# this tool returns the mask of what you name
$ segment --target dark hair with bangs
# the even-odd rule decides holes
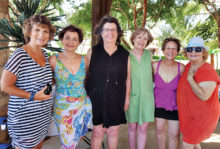
[[[162,51],[166,50],[165,49],[166,44],[171,41],[175,42],[177,46],[177,50],[179,53],[181,45],[180,42],[180,40],[176,38],[172,37],[170,37],[165,39],[164,40],[162,44]]]
[[[68,25],[70,26],[67,26],[60,31],[58,36],[59,40],[63,40],[63,38],[65,34],[67,31],[74,32],[78,33],[80,43],[82,43],[83,39],[83,33],[81,29],[73,25]]]

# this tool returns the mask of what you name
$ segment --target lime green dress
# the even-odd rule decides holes
[[[137,60],[135,56],[131,53],[130,53],[131,73],[131,82],[130,101],[129,108],[126,114],[127,121],[130,123],[139,122],[137,123],[142,126],[143,122],[153,122],[154,120],[154,111],[155,107],[154,102],[153,81],[152,74],[151,57],[151,53],[148,50],[144,50],[144,52],[142,56],[140,61]]]

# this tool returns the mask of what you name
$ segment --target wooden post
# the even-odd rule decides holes
[[[7,117],[8,104],[9,98],[8,94],[1,92],[1,90],[0,91],[0,117]],[[1,79],[1,75],[4,68],[5,63],[6,63],[9,56],[8,48],[4,50],[0,50],[0,81]],[[9,1],[7,0],[0,0],[0,18],[7,18],[8,14],[8,7]],[[5,130],[1,130],[0,128],[0,143],[7,143],[9,142],[9,138],[8,134],[7,129]],[[0,46],[7,46],[8,44],[9,43],[4,43],[0,42]],[[0,38],[2,39],[3,38],[0,34]],[[1,88],[1,85],[0,87]]]

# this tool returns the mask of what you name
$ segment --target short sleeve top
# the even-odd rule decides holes
[[[14,51],[14,52],[9,59],[5,66],[5,69],[17,76],[17,80],[16,81],[15,86],[25,91],[30,92],[36,92],[40,91],[43,87],[45,87],[47,83],[52,84],[52,71],[48,60],[48,56],[46,50],[42,49],[43,52],[46,60],[46,66],[42,67],[32,59],[24,49],[20,48],[19,48]],[[14,114],[28,99],[21,98],[13,95],[10,95],[10,99],[8,107],[8,112],[9,116]],[[46,101],[34,101],[37,102],[49,102],[48,100]]]
[[[198,97],[196,96],[187,80],[187,76],[191,63],[188,63],[186,66],[178,85],[177,96],[177,103],[179,111],[180,129],[183,135],[183,140],[188,143],[192,144],[196,144],[208,138],[215,129],[220,115],[220,108],[218,94],[218,90],[219,78],[216,72],[210,64],[206,63],[203,64],[197,71],[194,77],[195,81],[199,84],[201,82],[208,81],[212,81],[217,82],[217,85],[209,99],[205,101],[203,101]]]

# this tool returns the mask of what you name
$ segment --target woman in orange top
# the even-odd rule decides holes
[[[188,45],[185,49],[185,54],[189,60],[189,63],[186,65],[185,70],[180,80],[178,85],[177,96],[177,103],[179,111],[180,130],[183,136],[182,149],[201,149],[200,142],[210,137],[210,136],[215,129],[217,125],[220,113],[220,109],[218,95],[218,88],[219,80],[218,76],[216,72],[211,65],[205,62],[208,56],[207,47],[205,48],[203,38],[195,37],[190,40]]]

